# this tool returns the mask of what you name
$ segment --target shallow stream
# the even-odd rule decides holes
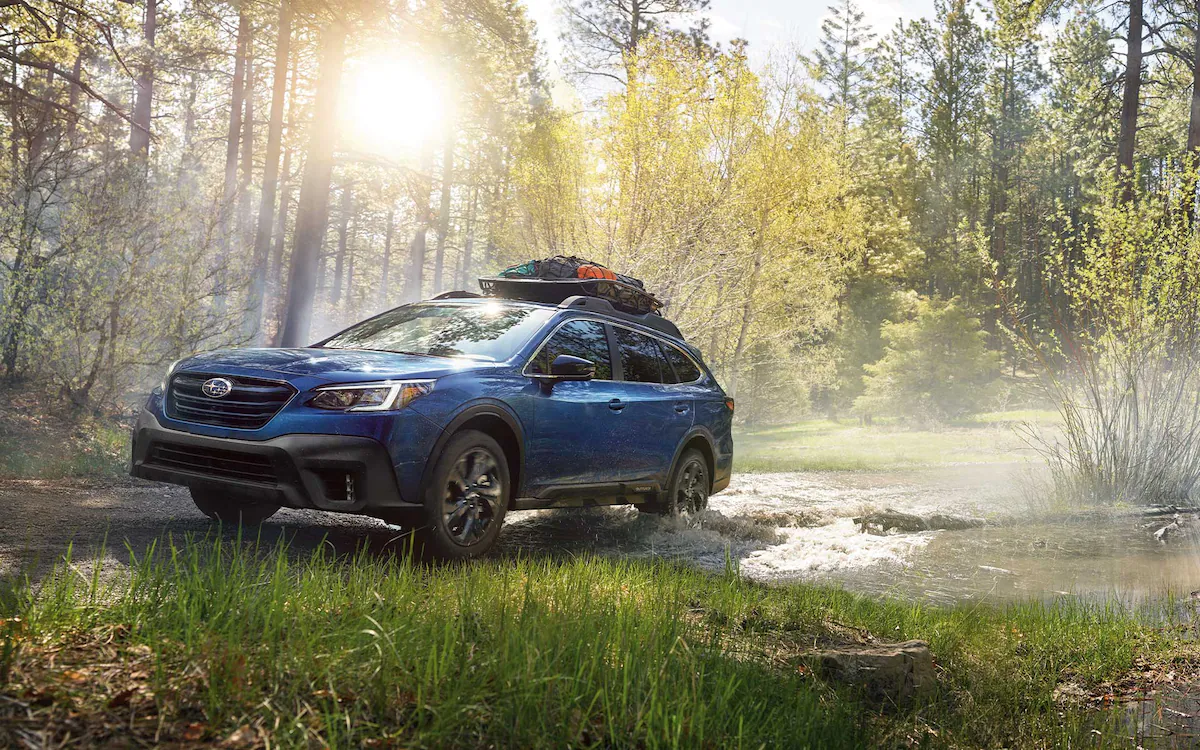
[[[1200,589],[1200,527],[1183,527],[1160,542],[1152,533],[1172,520],[1098,511],[1065,515],[1039,504],[1027,488],[1033,485],[1021,465],[997,464],[901,473],[805,473],[736,475],[730,489],[711,498],[710,512],[695,526],[645,516],[630,508],[513,513],[504,533],[505,546],[526,549],[592,550],[634,556],[653,555],[685,560],[711,570],[736,564],[744,575],[758,580],[833,583],[864,592],[922,599],[943,604],[984,600],[1081,598],[1139,604],[1174,595],[1191,607],[1189,593]],[[987,519],[982,528],[880,535],[861,533],[851,518],[883,508],[923,515],[942,513]]]

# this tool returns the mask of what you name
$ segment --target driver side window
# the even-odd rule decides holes
[[[607,337],[604,325],[596,321],[586,320],[574,320],[560,327],[543,346],[530,364],[530,372],[537,374],[549,374],[553,360],[560,355],[568,355],[592,361],[596,367],[594,380],[613,380],[612,366]]]

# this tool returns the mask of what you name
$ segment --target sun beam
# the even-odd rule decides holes
[[[348,149],[393,159],[412,157],[445,124],[447,99],[446,87],[428,64],[416,57],[393,54],[378,54],[363,57],[348,65],[343,85],[340,118],[342,139]]]

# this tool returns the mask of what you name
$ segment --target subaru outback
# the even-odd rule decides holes
[[[732,459],[731,421],[734,407],[700,357],[672,323],[656,313],[627,314],[599,297],[572,296],[557,304],[479,296],[460,292],[386,311],[306,348],[231,349],[196,355],[176,362],[149,397],[133,432],[132,475],[187,486],[197,507],[210,518],[227,523],[260,523],[282,507],[364,514],[415,529],[434,557],[469,559],[494,546],[507,510],[630,504],[643,511],[671,515],[696,513],[729,482]]]

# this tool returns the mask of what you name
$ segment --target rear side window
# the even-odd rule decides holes
[[[620,349],[624,380],[630,382],[663,383],[662,373],[665,363],[654,339],[624,328],[614,326]]]
[[[675,382],[682,383],[693,383],[701,377],[701,372],[692,360],[677,348],[669,344],[662,343],[661,346],[677,377]]]
[[[550,374],[552,361],[561,354],[584,358],[596,364],[595,380],[612,380],[613,376],[611,357],[604,325],[596,321],[576,320],[567,323],[558,329],[545,344],[531,363],[530,368],[533,374]]]

